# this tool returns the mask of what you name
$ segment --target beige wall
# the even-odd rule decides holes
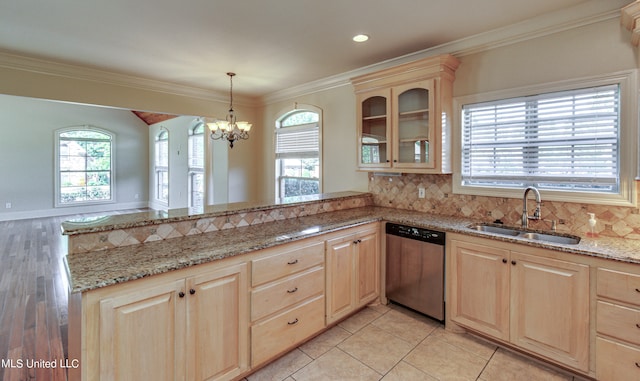
[[[322,109],[323,117],[322,135],[323,163],[322,175],[323,193],[350,190],[367,191],[367,177],[366,173],[356,171],[356,141],[355,96],[351,85],[345,85],[334,88],[266,105],[264,109],[263,121],[264,129],[262,145],[264,147],[262,169],[264,173],[263,180],[263,189],[269,200],[273,200],[275,196],[275,167],[274,138],[275,122],[283,113],[294,109],[294,102],[301,104],[310,104]]]
[[[609,20],[514,44],[460,57],[462,63],[456,74],[457,78],[454,85],[454,96],[459,96],[502,89],[637,68],[639,59],[638,49],[631,47],[629,32],[620,27],[618,18]],[[254,122],[250,140],[238,143],[234,149],[229,151],[229,170],[228,189],[229,201],[270,200],[274,198],[274,171],[273,134],[276,119],[281,112],[292,109],[294,102],[311,104],[323,109],[323,191],[366,190],[369,186],[366,173],[356,171],[355,97],[351,86],[347,84],[328,89],[273,102],[258,108],[253,101],[237,105],[236,110],[240,117]],[[191,115],[224,116],[228,106],[226,101],[215,101],[206,97],[148,90],[142,85],[127,86],[120,82],[76,79],[62,75],[46,75],[35,71],[0,68],[0,93],[151,111]],[[438,53],[444,53],[440,47]]]
[[[454,97],[484,92],[514,88],[523,86],[589,76],[637,68],[639,59],[638,49],[631,46],[630,33],[621,26],[618,18],[605,21],[530,40],[461,57],[461,64],[456,73],[456,80],[454,84]]]

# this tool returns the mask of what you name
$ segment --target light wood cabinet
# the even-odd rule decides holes
[[[185,379],[186,341],[186,304],[183,298],[178,297],[178,293],[184,291],[184,279],[115,297],[107,298],[100,301],[99,334],[99,343],[96,347],[100,360],[99,376],[95,379],[106,380],[124,380],[149,379],[170,381]]]
[[[596,372],[598,380],[613,380],[617,381],[636,380],[640,379],[640,274],[603,268],[598,268],[596,288],[597,303],[596,312],[597,316],[596,333]]]
[[[252,261],[251,320],[252,320],[251,361],[252,367],[258,366],[292,348],[325,328],[325,297],[324,240],[311,239],[299,242],[267,249],[257,253]]]
[[[452,87],[459,61],[451,55],[442,55],[416,61],[351,79],[357,99],[358,169],[376,171],[431,173],[451,173],[451,146],[450,138],[452,110]]]
[[[509,292],[510,270],[505,261],[508,262],[509,254],[507,250],[452,239],[450,247],[451,268],[449,273],[451,280],[450,294],[451,292],[450,315],[455,322],[478,331],[499,339],[509,340]]]
[[[510,293],[511,316],[510,323],[510,341],[518,346],[583,371],[589,371],[589,267],[585,265],[520,253],[512,250],[510,258],[511,276]]]
[[[379,237],[379,225],[375,223],[364,227],[350,229],[338,236],[327,240],[326,252],[327,270],[327,324],[333,323],[374,300],[379,296],[380,272]]]
[[[249,369],[247,264],[243,263],[228,266],[208,265],[197,266],[192,269],[139,280],[88,292],[84,295],[83,306],[86,317],[83,321],[83,339],[82,380],[132,380],[143,379],[166,380],[227,380],[238,376]]]
[[[186,283],[188,308],[187,312],[188,338],[186,347],[187,359],[187,380],[227,380],[249,369],[248,346],[248,338],[247,283],[247,265],[243,263],[187,278]]]
[[[450,242],[450,287],[451,320],[460,325],[509,343],[532,353],[543,356],[551,360],[585,372],[589,371],[589,266],[581,264],[544,257],[544,250],[538,250],[536,255],[521,253],[518,245],[495,247],[487,240],[458,237]]]

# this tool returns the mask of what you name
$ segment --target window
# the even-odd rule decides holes
[[[278,120],[276,131],[276,183],[278,200],[288,197],[316,194],[321,193],[320,175],[321,171],[320,144],[320,112],[303,109],[297,109],[287,113]]]
[[[625,178],[634,177],[624,168],[623,151],[628,150],[622,142],[622,123],[623,117],[621,98],[624,80],[614,81],[598,81],[596,85],[585,85],[560,91],[542,92],[537,94],[465,103],[460,107],[461,123],[461,146],[459,170],[459,178],[454,183],[454,190],[458,193],[482,194],[499,196],[502,190],[514,189],[519,191],[528,186],[533,186],[556,195],[563,193],[573,198],[581,194],[597,198],[612,196],[628,195]],[[489,193],[483,193],[482,188],[487,189]]]
[[[204,206],[204,129],[204,123],[200,122],[189,130],[188,145],[188,170],[189,206],[193,208],[199,208]]]
[[[156,199],[164,203],[168,203],[169,191],[169,177],[168,173],[169,153],[169,149],[168,144],[169,134],[167,130],[163,130],[156,136],[155,147],[155,167]]]
[[[113,201],[113,144],[114,136],[109,132],[89,126],[59,130],[56,135],[57,141],[57,167],[56,206],[65,206],[81,204],[111,202]]]

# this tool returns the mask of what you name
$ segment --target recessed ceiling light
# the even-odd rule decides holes
[[[369,36],[365,34],[358,34],[353,37],[353,41],[358,42],[364,42],[368,40],[369,38]]]

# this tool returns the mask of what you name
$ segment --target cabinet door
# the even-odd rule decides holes
[[[120,296],[105,299],[100,302],[100,323],[99,327],[100,353],[100,380],[184,380],[185,372],[184,354],[182,350],[186,333],[185,308],[185,300],[177,294],[184,289],[184,279],[160,286],[143,289]]]
[[[362,168],[386,168],[390,167],[391,155],[390,134],[391,110],[390,95],[391,93],[389,89],[378,90],[359,94],[357,98],[358,148],[358,166]]]
[[[509,340],[509,266],[507,265],[509,257],[509,251],[460,241],[451,240],[451,264],[452,268],[449,273],[453,275],[451,286],[451,298],[453,302],[450,307],[451,319],[455,322],[472,329],[504,340]]]
[[[511,305],[511,342],[519,346],[581,370],[588,371],[589,341],[589,266],[512,252],[511,257],[512,262]]]
[[[356,240],[357,244],[356,249],[357,256],[356,261],[358,280],[357,295],[356,295],[358,306],[365,305],[375,299],[379,294],[379,281],[380,277],[379,268],[379,250],[378,233],[376,229],[359,235]]]
[[[353,287],[355,278],[354,255],[354,243],[355,235],[328,240],[327,243],[327,312],[327,324],[335,321],[351,312],[355,307],[355,300]]]
[[[189,364],[188,369],[187,379],[196,381],[230,379],[248,369],[248,332],[249,328],[248,319],[248,288],[247,265],[243,263],[187,279],[187,288],[189,332],[186,350]]]
[[[394,87],[391,92],[395,103],[392,120],[393,132],[393,166],[400,168],[435,168],[435,154],[434,149],[435,139],[441,138],[436,136],[434,97],[434,80],[429,80],[412,84]]]

